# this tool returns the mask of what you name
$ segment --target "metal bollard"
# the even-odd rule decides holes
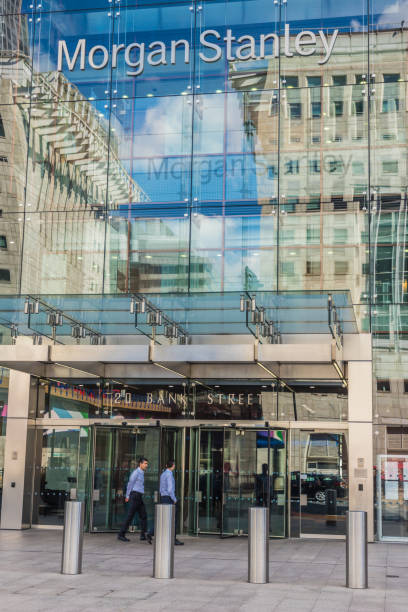
[[[258,584],[263,584],[269,582],[269,509],[264,507],[251,507],[248,511],[248,582]]]
[[[172,504],[156,504],[155,509],[155,529],[153,567],[153,577],[156,578],[170,579],[174,577],[174,551],[175,529],[175,506]]]
[[[347,518],[346,553],[346,586],[349,588],[358,588],[363,589],[368,588],[367,546],[367,513],[364,511],[347,511]]]
[[[78,574],[82,572],[82,559],[83,539],[84,517],[84,503],[80,501],[67,501],[65,504],[64,525],[62,554],[61,573],[73,575]]]

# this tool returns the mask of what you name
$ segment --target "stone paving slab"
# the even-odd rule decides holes
[[[5,612],[74,612],[134,611],[143,612],[167,610],[218,612],[240,611],[315,612],[408,612],[408,546],[404,544],[378,543],[369,545],[369,590],[352,590],[345,588],[345,542],[337,540],[278,540],[270,542],[270,583],[265,585],[247,584],[247,538],[184,537],[185,546],[175,548],[175,580],[156,580],[151,577],[153,548],[133,535],[129,543],[119,542],[113,534],[86,534],[84,543],[83,574],[76,576],[64,576],[60,574],[62,531],[33,529],[25,531],[0,531],[0,611]]]

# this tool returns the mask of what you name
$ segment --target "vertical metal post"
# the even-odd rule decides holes
[[[82,559],[83,539],[84,517],[84,503],[80,501],[67,501],[65,505],[64,524],[62,554],[61,573],[73,575],[78,574],[82,572]]]
[[[348,588],[358,588],[363,589],[368,588],[367,546],[367,512],[363,511],[347,511],[347,518],[346,555],[346,584]]]
[[[175,530],[175,505],[171,504],[156,504],[155,509],[155,528],[153,568],[153,577],[156,578],[170,579],[174,577],[174,552]]]
[[[248,582],[258,584],[263,584],[269,582],[269,508],[263,507],[252,507],[248,509]]]

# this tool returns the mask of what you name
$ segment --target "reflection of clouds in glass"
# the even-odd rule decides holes
[[[402,20],[408,19],[408,0],[401,0],[403,1],[396,0],[396,1],[385,6],[378,20],[378,25],[399,25]]]
[[[354,32],[359,32],[363,30],[363,25],[356,19],[352,19],[350,23],[351,29]]]
[[[154,157],[160,155],[178,155],[187,153],[189,141],[188,136],[191,126],[191,107],[178,97],[155,99],[145,112],[142,125],[136,118],[134,125],[134,155],[138,157]],[[121,129],[123,138],[121,148],[129,153],[129,143],[131,136],[131,130],[125,124]]]

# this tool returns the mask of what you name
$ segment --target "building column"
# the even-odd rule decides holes
[[[31,526],[32,483],[33,479],[34,455],[35,416],[37,391],[37,381],[28,374],[11,370],[9,382],[8,405],[4,465],[3,489],[1,515],[1,529],[23,529]]]
[[[359,348],[348,361],[348,374],[349,452],[349,510],[362,510],[367,512],[368,526],[368,540],[372,542],[374,538],[374,502],[373,479],[373,434],[372,407],[373,401],[371,345],[371,337],[367,334]]]

